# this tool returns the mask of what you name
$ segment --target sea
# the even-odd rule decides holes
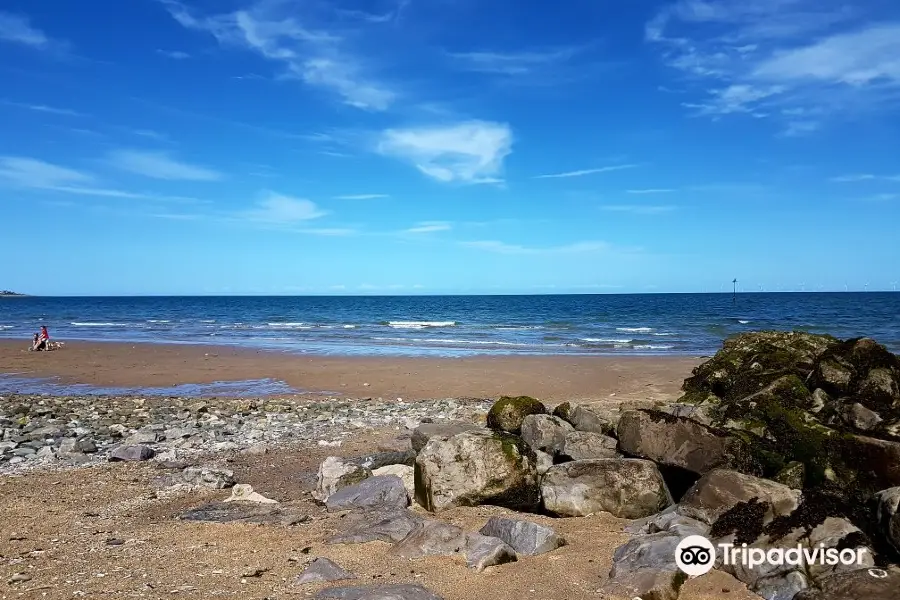
[[[70,340],[225,345],[316,355],[457,356],[526,354],[536,355],[711,355],[729,335],[755,330],[797,330],[830,334],[842,338],[869,336],[900,353],[900,292],[838,293],[790,293],[476,296],[186,297],[0,297],[0,337],[19,339],[27,346],[40,325],[47,325],[54,340]]]

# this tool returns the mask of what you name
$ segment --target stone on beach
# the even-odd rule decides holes
[[[414,484],[414,467],[404,464],[390,464],[373,470],[373,476],[391,475],[399,477],[411,498],[415,494]]]
[[[573,430],[572,426],[560,418],[544,414],[530,414],[523,419],[521,427],[521,438],[535,451],[543,451],[552,455],[558,453],[565,441],[567,433]]]
[[[718,469],[708,473],[699,479],[679,502],[679,513],[711,525],[725,513],[741,503],[746,503],[754,500],[763,507],[763,523],[767,523],[777,517],[789,515],[798,507],[801,495],[800,491],[770,480],[755,477],[727,469]]]
[[[545,509],[551,513],[562,516],[583,516],[600,512],[608,512],[617,517],[636,519],[656,513],[670,504],[671,498],[661,475],[654,462],[638,459],[612,459],[584,460],[555,465],[541,479],[541,489]]]
[[[483,535],[498,538],[513,548],[517,554],[532,556],[552,551],[566,544],[565,539],[550,528],[530,521],[500,517],[492,517],[480,531]]]
[[[310,562],[296,580],[296,584],[301,585],[312,583],[317,583],[353,579],[357,578],[353,574],[343,569],[328,558],[319,557]]]
[[[411,438],[411,444],[414,452],[417,453],[423,449],[430,439],[434,437],[446,439],[458,434],[473,431],[483,430],[482,428],[469,422],[453,421],[455,422],[431,423],[423,423],[417,426],[413,432]]]
[[[226,523],[231,522],[284,525],[290,526],[308,522],[310,518],[307,514],[293,507],[281,505],[248,503],[244,502],[213,502],[185,511],[179,515],[180,520]]]
[[[409,505],[409,497],[402,480],[394,475],[383,475],[368,478],[357,484],[345,487],[330,495],[325,502],[328,512],[348,510],[371,509],[397,509],[404,508]]]
[[[444,600],[442,598],[421,585],[415,584],[392,584],[394,585],[374,586],[334,587],[322,590],[314,596],[314,600]]]
[[[255,491],[251,485],[247,484],[236,484],[232,489],[230,497],[222,501],[225,502],[245,502],[259,504],[278,504],[277,500],[268,498]]]
[[[150,460],[155,455],[155,451],[148,446],[143,445],[123,446],[125,445],[114,448],[109,457],[109,461],[113,462],[122,461],[143,461]]]
[[[517,435],[520,434],[523,422],[528,415],[541,414],[547,414],[546,408],[539,400],[526,396],[511,397],[503,395],[491,408],[487,417],[487,424],[489,428]]]
[[[383,509],[354,511],[346,515],[342,520],[343,531],[331,536],[326,543],[331,544],[355,544],[379,541],[390,543],[395,543],[403,540],[424,518],[408,509],[394,509]]]
[[[319,465],[316,488],[313,492],[313,498],[324,503],[329,497],[342,488],[356,484],[373,475],[371,471],[351,461],[339,457],[329,456]]]
[[[874,499],[876,510],[875,520],[881,534],[884,538],[894,549],[900,555],[900,487],[894,487],[882,491],[877,494]]]
[[[430,519],[418,523],[408,535],[391,549],[391,553],[409,559],[421,558],[427,556],[464,556],[468,567],[481,571],[487,567],[517,561],[515,550],[499,538],[484,535],[480,533],[470,533],[457,526]]]
[[[528,511],[536,508],[540,500],[537,482],[536,459],[533,452],[521,438],[487,430],[460,433],[450,438],[432,438],[418,455],[415,468],[415,500],[427,510],[434,512],[457,506],[472,506],[482,504],[490,504]]]
[[[591,432],[587,432],[574,430],[567,433],[558,452],[559,459],[568,460],[583,460],[601,458],[614,458],[622,456],[618,453],[618,440],[607,435]]]

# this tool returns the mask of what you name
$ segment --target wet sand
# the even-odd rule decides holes
[[[232,347],[120,343],[68,342],[62,350],[47,352],[28,352],[26,342],[2,340],[0,344],[0,373],[16,373],[24,377],[58,377],[61,382],[117,387],[156,387],[269,378],[282,381],[303,392],[326,392],[354,397],[401,397],[409,400],[440,397],[471,397],[490,398],[502,395],[529,395],[551,402],[570,400],[666,400],[678,395],[681,383],[701,360],[695,357],[650,357],[488,356],[456,358],[343,357],[302,355]]]

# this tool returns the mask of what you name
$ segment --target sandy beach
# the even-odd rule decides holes
[[[24,342],[0,340],[0,371],[27,377],[59,377],[62,382],[121,387],[163,386],[270,378],[283,381],[297,390],[355,396],[414,399],[441,397],[468,397],[493,398],[503,395],[530,395],[548,402],[599,400],[612,398],[646,400],[666,400],[677,394],[682,381],[701,360],[688,357],[636,357],[492,356],[457,358],[423,358],[310,356],[230,347],[152,344],[68,342],[63,350],[48,352],[29,352]]]

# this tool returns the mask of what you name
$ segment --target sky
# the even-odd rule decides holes
[[[831,0],[567,0],[555,3],[525,0],[3,0],[0,20],[0,289],[47,295],[267,294],[603,293],[730,291],[734,277],[742,290],[895,290],[900,272],[900,5],[894,0],[837,1]]]

